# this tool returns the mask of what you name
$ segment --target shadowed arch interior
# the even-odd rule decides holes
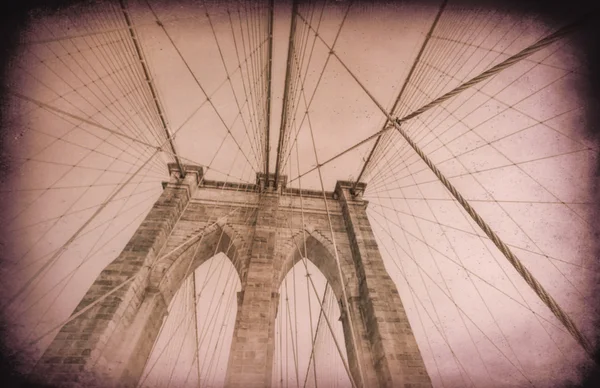
[[[284,259],[276,286],[278,289],[292,267],[302,259],[301,252],[304,251],[304,239],[306,246],[306,258],[312,262],[321,272],[329,283],[338,301],[342,299],[342,286],[339,278],[335,255],[332,244],[316,232],[304,231],[294,236],[292,244],[292,250]],[[344,277],[349,277],[345,273]]]
[[[322,273],[311,261],[303,262],[298,261],[287,273],[279,288],[280,296],[275,326],[276,330],[274,338],[277,356],[274,360],[273,381],[279,381],[278,387],[288,386],[296,386],[299,379],[299,386],[332,386],[351,387],[351,382],[345,370],[344,363],[348,363],[348,355],[340,305]],[[292,369],[298,368],[299,374],[285,373],[285,367],[293,365]],[[310,285],[310,280],[315,282],[316,294]],[[297,314],[303,310],[302,318]],[[307,272],[311,274],[310,279],[306,276]],[[325,321],[325,313],[329,322]],[[301,320],[305,324],[297,324]],[[339,346],[339,352],[335,349]]]
[[[141,375],[140,386],[195,386],[200,384],[196,370],[209,374],[213,371],[216,386],[222,386],[225,376],[223,372],[227,365],[228,354],[225,349],[230,349],[236,312],[236,295],[241,287],[239,278],[233,274],[236,270],[232,267],[231,260],[223,254],[217,253],[203,263],[185,279],[168,307],[168,313],[156,338],[152,350],[148,356],[144,370]],[[214,331],[219,326],[219,336],[207,335]],[[171,359],[173,354],[177,354],[175,362]],[[196,294],[190,297],[190,292]],[[217,295],[223,295],[220,300]],[[189,319],[190,315],[196,318]]]
[[[284,258],[276,285],[278,289],[282,286],[283,281],[295,265],[300,265],[303,252],[306,257],[321,273],[327,281],[334,295],[340,314],[338,323],[338,317],[328,316],[329,323],[324,326],[328,327],[331,324],[341,323],[344,338],[335,338],[345,346],[346,360],[351,365],[350,369],[353,381],[359,381],[360,377],[356,367],[351,367],[358,362],[355,352],[352,350],[355,346],[350,329],[348,315],[341,306],[340,302],[343,298],[342,285],[337,266],[334,248],[333,244],[319,232],[311,228],[302,231],[293,237],[289,254]],[[354,265],[350,258],[342,256],[337,252],[342,266],[342,275],[347,286],[351,279],[356,279]],[[353,265],[344,265],[346,261]],[[325,332],[329,332],[329,328],[325,328]],[[312,286],[310,293],[313,293]]]
[[[222,253],[229,258],[236,270],[240,283],[243,278],[246,264],[240,254],[233,231],[225,225],[216,225],[208,231],[196,242],[185,248],[184,252],[180,254],[161,258],[150,275],[150,284],[158,288],[164,298],[166,304],[168,305],[179,288],[187,276],[191,274],[194,270],[218,253]]]

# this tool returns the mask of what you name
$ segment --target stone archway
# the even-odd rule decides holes
[[[339,321],[341,321],[343,332],[343,341],[345,345],[347,361],[350,368],[351,378],[356,383],[362,380],[357,365],[361,363],[370,362],[369,352],[359,351],[358,359],[356,353],[353,349],[361,349],[366,345],[363,341],[355,344],[351,331],[351,326],[348,314],[345,314],[342,287],[349,288],[351,282],[356,282],[356,273],[349,252],[337,252],[344,280],[344,286],[340,279],[338,267],[336,260],[335,248],[332,242],[319,231],[309,226],[294,235],[288,245],[288,254],[284,256],[275,286],[278,290],[291,269],[305,257],[312,263],[325,278],[332,290],[340,311]],[[361,317],[354,313],[352,317],[355,333],[357,335],[356,325],[363,325]],[[338,321],[338,317],[327,317],[327,326],[334,324]],[[335,340],[340,341],[340,337]]]
[[[356,344],[350,342],[348,319],[342,318],[350,367],[354,380],[364,382],[358,386],[394,387],[408,384],[423,388],[431,385],[395,285],[385,269],[365,210],[367,203],[351,193],[352,182],[338,181],[334,193],[312,193],[303,206],[298,192],[291,188],[288,193],[296,199],[279,195],[286,187],[245,186],[206,181],[200,188],[201,168],[187,168],[185,179],[173,173],[171,182],[166,183],[162,194],[119,256],[103,270],[41,358],[33,373],[46,383],[58,386],[136,386],[167,311],[168,303],[188,273],[217,252],[228,252],[241,280],[242,290],[238,295],[238,307],[225,384],[230,387],[271,387],[274,325],[279,298],[278,289],[283,275],[302,257],[295,246],[309,248],[308,256],[331,283],[339,301],[342,288],[332,243],[320,231],[299,225],[289,231],[285,228],[290,212],[301,212],[316,225],[327,225],[333,230],[348,300],[341,313],[347,313],[353,322]],[[213,216],[220,220],[207,226],[202,241],[187,240],[204,228]],[[163,248],[183,250],[165,258]],[[231,208],[240,210],[227,221]],[[324,197],[331,212],[322,206]],[[209,214],[206,210],[209,206],[215,210]]]
[[[55,386],[100,386],[129,387],[136,386],[167,312],[168,304],[188,273],[218,252],[228,252],[240,277],[244,274],[246,264],[239,248],[239,236],[222,219],[206,227],[203,239],[192,242],[173,254],[165,255],[164,251],[178,239],[172,237],[173,231],[179,227],[179,220],[197,189],[201,173],[191,168],[184,179],[172,178],[171,182],[165,183],[163,192],[138,229],[118,257],[99,274],[69,319],[46,350],[32,372],[32,376],[41,382]],[[190,237],[185,235],[183,241]]]
[[[130,324],[113,334],[108,345],[107,356],[107,363],[111,371],[109,379],[121,385],[131,386],[136,385],[139,380],[168,310],[171,300],[184,281],[195,269],[218,253],[224,253],[232,262],[240,279],[245,264],[243,258],[239,257],[235,236],[231,228],[222,223],[216,223],[207,227],[198,240],[181,248],[181,252],[159,257],[148,272],[145,291],[141,297],[141,305],[134,311]],[[160,316],[160,325],[156,322]]]
[[[275,286],[274,292],[279,288],[281,283],[293,266],[301,260],[303,255],[304,247],[306,247],[306,256],[319,270],[325,277],[330,284],[338,301],[342,298],[341,284],[338,273],[333,244],[320,233],[312,228],[306,228],[306,229],[294,235],[288,248],[288,254],[284,256]],[[347,279],[351,279],[353,274],[343,274]],[[340,259],[346,261],[342,256]]]
[[[197,241],[181,248],[181,253],[159,258],[149,275],[149,286],[159,291],[168,305],[176,292],[187,277],[198,267],[218,253],[222,253],[227,256],[236,270],[240,282],[242,281],[247,265],[246,259],[240,253],[237,235],[233,229],[225,223],[217,223],[207,228]]]
[[[112,336],[108,349],[108,361],[112,370],[110,379],[121,385],[130,386],[135,386],[141,377],[143,370],[167,313],[170,302],[185,280],[195,269],[218,253],[223,253],[231,260],[240,281],[245,263],[244,258],[240,257],[235,235],[232,228],[222,222],[213,224],[207,227],[199,238],[175,253],[159,257],[152,266],[147,276],[147,283],[140,307],[136,311],[130,325],[124,327]],[[159,325],[157,322],[157,317],[161,317]]]
[[[223,251],[205,260],[202,258],[198,267],[182,280],[182,284],[168,304],[168,314],[158,334],[141,375],[137,386],[172,386],[191,387],[204,382],[208,372],[213,384],[221,385],[225,376],[223,372],[227,362],[228,352],[232,338],[236,311],[236,291],[240,292],[241,286],[240,278],[231,260]],[[169,355],[176,354],[175,363]],[[182,316],[182,306],[185,310]]]

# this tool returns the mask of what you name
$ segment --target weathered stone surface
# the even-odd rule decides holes
[[[274,327],[279,299],[279,286],[290,269],[304,256],[313,262],[329,281],[343,311],[346,305],[342,291],[344,286],[349,302],[348,314],[343,312],[341,318],[352,376],[359,386],[376,387],[427,387],[431,384],[395,285],[386,271],[366,214],[366,202],[359,198],[365,186],[360,184],[352,194],[350,182],[338,182],[334,192],[326,193],[285,188],[285,176],[276,188],[272,176],[258,176],[256,185],[203,181],[201,168],[186,165],[187,176],[181,179],[174,166],[170,166],[171,180],[163,185],[164,191],[123,251],[99,276],[75,310],[74,314],[92,303],[96,305],[63,327],[39,362],[34,373],[46,382],[59,386],[135,386],[140,377],[172,298],[187,276],[205,261],[221,251],[229,257],[237,271],[243,289],[238,295],[238,307],[226,381],[227,387],[270,387],[274,352]],[[100,302],[93,302],[126,281],[125,285]],[[351,335],[350,319],[356,332]]]

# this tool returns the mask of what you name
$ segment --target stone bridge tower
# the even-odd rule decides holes
[[[258,174],[255,185],[210,181],[203,179],[203,168],[185,165],[186,175],[182,179],[174,166],[170,165],[171,179],[163,184],[164,191],[120,255],[101,272],[73,313],[72,320],[61,329],[34,369],[33,375],[51,386],[74,386],[135,387],[140,378],[172,298],[188,274],[219,251],[230,258],[240,278],[242,290],[238,295],[238,306],[226,382],[227,387],[271,387],[274,347],[274,327],[279,297],[279,287],[287,272],[302,256],[301,252],[306,245],[305,256],[315,264],[328,280],[339,303],[349,363],[354,381],[360,386],[360,366],[366,387],[431,387],[430,381],[395,285],[387,273],[366,214],[367,203],[360,196],[366,185],[360,184],[355,195],[350,194],[351,182],[338,181],[334,191],[325,193],[336,244],[332,243],[329,220],[322,192],[287,189],[285,176],[275,188],[273,175]],[[349,305],[345,306],[335,253],[339,259]]]

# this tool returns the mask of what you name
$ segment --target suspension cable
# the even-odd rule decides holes
[[[265,138],[264,153],[265,175],[268,176],[269,172],[269,162],[270,140],[270,120],[271,112],[272,90],[272,70],[273,48],[273,35],[274,13],[274,0],[269,0],[269,9],[268,32],[268,51],[267,85],[265,129]],[[277,178],[275,181],[275,187],[277,187]]]
[[[390,112],[395,112],[397,106],[404,95],[404,93],[421,58],[445,8],[447,4],[447,0],[443,0],[441,5],[417,55],[402,86]],[[382,132],[377,138],[357,178],[352,187],[353,192],[356,188],[356,187],[366,170],[373,157],[374,154],[382,138],[383,134]],[[383,124],[382,131],[388,125],[389,121],[387,118]]]
[[[292,66],[294,53],[294,38],[296,33],[298,1],[292,0],[292,12],[290,26],[287,60],[284,86],[284,90],[282,107],[280,129],[276,160],[275,183],[277,185],[283,157],[283,149],[286,136],[287,122],[287,112],[290,96],[290,89],[292,81]]]
[[[402,118],[393,118],[372,95],[350,70],[340,58],[319,35],[320,39],[348,72],[392,123],[397,130],[434,173],[503,254],[527,283],[567,329],[590,357],[594,359],[590,345],[573,322],[513,253],[510,249],[475,211],[456,189],[444,176],[416,144],[412,141],[401,127],[400,124],[419,115],[433,107],[455,96],[466,89],[493,76],[521,60],[531,55],[575,30],[588,20],[590,16],[586,16],[568,25],[563,27],[488,70],[466,82],[449,92]],[[317,166],[311,170],[319,170],[324,165],[317,162]],[[298,13],[299,17],[311,28],[310,24]],[[340,153],[336,157],[330,158],[328,162],[341,155]],[[379,132],[370,137],[376,137]]]
[[[522,277],[538,296],[548,307],[556,317],[566,328],[592,359],[594,359],[592,350],[590,345],[572,320],[562,309],[558,304],[513,253],[510,249],[478,214],[465,199],[432,162],[414,142],[401,127],[398,121],[394,121],[394,125],[398,131],[438,178],[447,189],[462,206],[469,215],[486,234]]]
[[[419,109],[401,118],[393,118],[391,114],[384,108],[364,85],[324,40],[320,35],[317,35],[323,44],[330,50],[330,54],[336,57],[338,61],[346,70],[386,117],[386,120],[403,122],[413,118],[423,113],[433,107],[455,96],[469,87],[485,80],[525,58],[531,55],[552,43],[573,32],[590,19],[591,15],[587,15],[583,18],[566,26],[565,26],[495,66],[440,97]],[[320,164],[308,170],[288,182],[294,181],[323,166],[335,160],[354,149],[378,136],[388,130],[389,126],[351,146]],[[298,13],[298,15],[314,32],[314,27]]]
[[[455,96],[474,85],[483,81],[497,74],[507,68],[533,54],[551,44],[559,40],[568,34],[573,32],[588,20],[590,16],[586,14],[586,17],[582,18],[559,29],[553,33],[543,38],[532,45],[526,48],[473,78],[411,113],[397,120],[400,123],[411,119]]]
[[[142,52],[140,43],[137,37],[128,11],[124,0],[119,0],[122,12],[128,27],[131,39],[133,42],[137,56],[142,68],[146,82],[149,88],[162,125],[166,135],[168,143],[173,153],[174,158],[180,173],[180,177],[185,177],[185,172],[180,159],[177,154],[173,140],[164,115],[163,110],[159,101],[158,94],[153,82],[152,82],[147,65],[147,61],[144,57]]]

